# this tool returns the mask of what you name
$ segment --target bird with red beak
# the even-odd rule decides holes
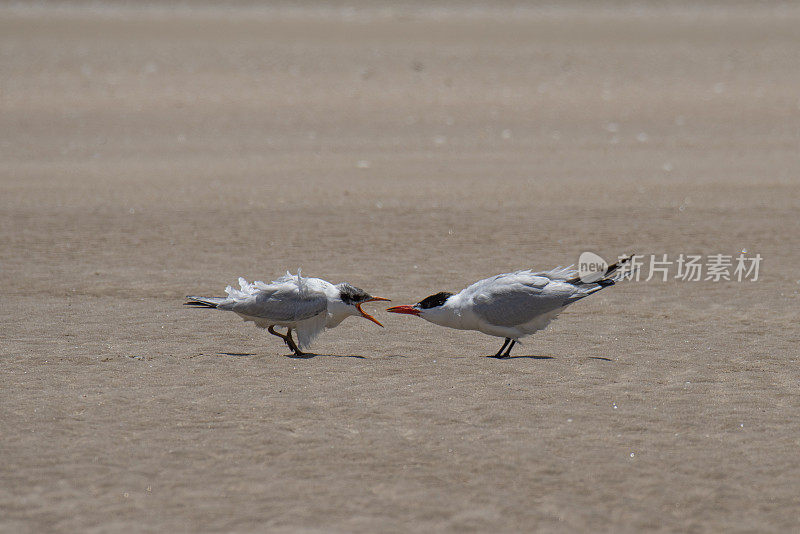
[[[569,305],[614,284],[631,274],[631,270],[616,272],[633,257],[628,256],[609,266],[600,277],[591,281],[584,281],[577,270],[558,267],[549,271],[535,272],[527,270],[501,274],[476,282],[458,293],[440,292],[430,296],[413,305],[404,305],[387,308],[388,312],[412,315],[438,325],[456,329],[479,331],[489,335],[504,338],[504,344],[492,358],[507,358],[518,340],[545,328],[562,311]]]
[[[227,297],[201,297],[189,296],[187,305],[231,311],[280,338],[297,355],[305,354],[301,349],[307,348],[323,330],[336,327],[347,317],[360,316],[382,327],[381,323],[362,308],[365,303],[390,300],[382,297],[374,297],[363,290],[346,283],[334,284],[318,278],[302,277],[299,269],[296,276],[289,273],[268,284],[258,281],[249,284],[244,278],[239,279],[240,289],[226,287]],[[288,330],[283,334],[275,330],[276,325],[284,327]],[[297,344],[292,337],[292,331],[297,331]]]

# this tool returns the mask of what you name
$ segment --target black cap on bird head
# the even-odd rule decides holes
[[[341,283],[336,286],[340,293],[341,300],[347,304],[363,303],[372,297],[366,291],[346,283]]]
[[[453,294],[449,292],[441,292],[431,295],[414,305],[404,305],[392,307],[386,310],[389,312],[419,316],[422,311],[442,306]]]
[[[440,306],[444,304],[447,300],[454,293],[446,292],[440,292],[433,295],[428,296],[417,304],[418,307],[422,309],[428,309]]]
[[[381,326],[384,326],[373,317],[362,310],[361,305],[368,302],[379,301],[388,301],[391,299],[380,297],[373,297],[363,290],[347,283],[341,283],[336,285],[343,303],[354,306],[363,317]]]

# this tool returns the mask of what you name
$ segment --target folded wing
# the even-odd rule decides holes
[[[218,305],[218,308],[235,312],[241,315],[283,323],[299,322],[327,312],[327,298],[323,291],[309,289],[299,277],[282,278],[269,285],[259,281],[249,285],[245,280],[240,279],[240,290],[230,288],[226,290],[229,296],[226,301]]]
[[[519,272],[499,276],[486,280],[482,287],[477,288],[472,299],[475,313],[483,320],[493,325],[508,327],[523,325],[542,315],[559,309],[580,298],[578,288],[571,284],[545,276],[528,272]]]

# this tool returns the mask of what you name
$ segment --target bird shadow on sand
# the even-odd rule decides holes
[[[309,353],[299,354],[287,354],[283,357],[294,359],[299,359],[303,360],[308,359],[312,359],[318,357],[343,358],[368,359],[364,356],[358,355],[343,355],[323,354]]]
[[[490,359],[506,360],[517,359],[528,359],[543,360],[547,360],[554,359],[554,356],[542,355],[513,355],[501,358],[496,358],[492,356],[487,357]]]
[[[301,355],[291,354],[284,354],[283,356],[287,358],[298,359],[311,359],[317,357],[346,358],[367,359],[365,356],[357,355],[340,355],[324,354],[306,353]],[[260,355],[253,353],[225,352],[221,352],[217,355],[224,356],[237,357],[268,356],[266,355]]]
[[[518,355],[514,356],[510,356],[505,358],[500,358],[505,360],[510,359],[522,358],[540,360],[547,360],[554,359],[554,356],[542,355]],[[612,362],[613,360],[609,358],[603,357],[594,356],[590,357],[587,357],[587,359],[598,360]]]

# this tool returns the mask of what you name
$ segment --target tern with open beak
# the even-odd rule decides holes
[[[249,284],[245,279],[239,278],[240,289],[226,287],[227,297],[203,297],[187,296],[186,305],[230,311],[281,338],[296,355],[303,355],[302,349],[306,349],[325,328],[334,328],[349,316],[361,316],[383,327],[380,322],[362,309],[364,303],[378,301],[390,301],[386,298],[374,297],[362,290],[347,283],[333,284],[318,278],[302,277],[299,269],[296,276],[289,273],[268,284],[258,281]],[[286,335],[275,331],[276,326],[287,327]],[[292,337],[292,330],[297,332],[297,344]]]
[[[492,336],[504,338],[503,346],[492,358],[506,358],[518,340],[546,327],[568,305],[611,285],[628,275],[630,271],[616,274],[620,266],[631,260],[629,256],[608,267],[603,275],[590,282],[582,281],[577,271],[570,268],[557,268],[549,271],[537,272],[526,270],[497,275],[474,283],[457,294],[442,292],[432,295],[413,305],[405,305],[388,308],[389,312],[418,316],[435,324],[455,329],[476,330]]]

